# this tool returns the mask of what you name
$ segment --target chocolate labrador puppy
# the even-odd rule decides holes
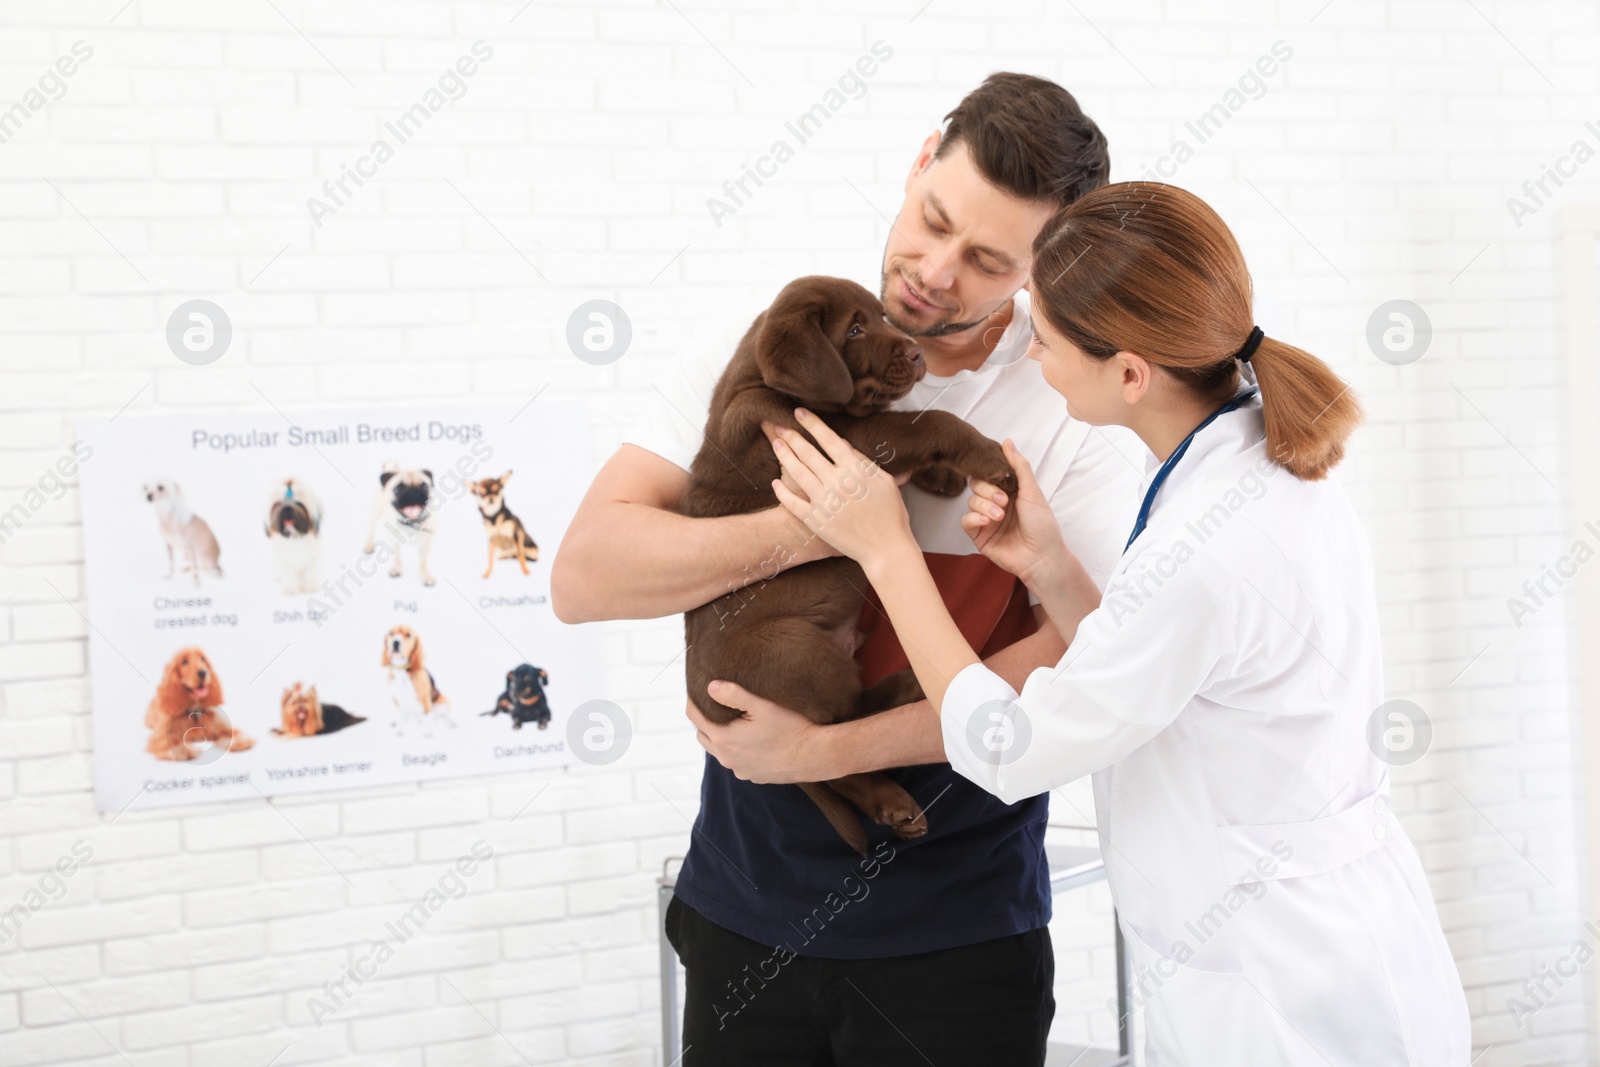
[[[811,275],[789,283],[746,332],[713,393],[702,447],[692,463],[682,513],[693,517],[756,512],[775,504],[770,482],[782,474],[762,421],[801,430],[792,411],[804,406],[892,476],[912,472],[912,483],[950,497],[965,490],[969,477],[988,480],[1014,496],[1017,482],[1000,446],[948,411],[888,411],[927,371],[915,340],[886,323],[881,304],[868,290],[849,280]],[[850,719],[923,698],[913,671],[903,670],[864,690],[854,656],[868,581],[857,562],[838,556],[800,565],[731,592],[685,615],[688,693],[703,714],[721,724],[741,715],[707,695],[708,682],[725,678],[825,724]],[[801,786],[850,846],[865,857],[867,839],[857,809],[903,838],[920,837],[928,828],[919,805],[900,785],[879,772]]]

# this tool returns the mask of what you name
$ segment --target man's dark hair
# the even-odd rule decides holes
[[[940,160],[959,142],[968,146],[977,169],[995,186],[1021,199],[1049,201],[1060,207],[1108,183],[1109,161],[1106,137],[1067,90],[1047,79],[1011,72],[994,72],[948,113],[944,135],[933,156]]]

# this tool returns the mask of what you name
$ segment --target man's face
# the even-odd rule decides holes
[[[905,182],[905,199],[891,229],[885,249],[880,297],[890,323],[914,337],[941,337],[977,327],[1019,289],[1027,279],[1033,239],[1055,210],[1051,203],[1019,199],[1001,190],[980,175],[965,144],[956,145],[942,160],[931,160],[941,134],[930,135]]]

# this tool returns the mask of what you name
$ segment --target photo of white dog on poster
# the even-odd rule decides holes
[[[210,526],[191,510],[180,486],[176,481],[159,480],[144,483],[141,490],[147,501],[153,505],[167,550],[168,564],[166,579],[174,578],[180,564],[182,572],[192,575],[194,585],[200,585],[202,572],[218,578],[223,577],[220,565],[220,546]]]
[[[300,480],[290,477],[276,484],[269,495],[264,523],[271,553],[274,577],[284,595],[316,592],[320,578],[320,532],[323,511],[319,498]]]

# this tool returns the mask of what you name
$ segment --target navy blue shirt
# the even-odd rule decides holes
[[[920,838],[902,841],[887,828],[866,820],[869,856],[864,861],[846,844],[807,795],[796,785],[763,785],[740,780],[708,754],[702,782],[701,808],[674,892],[688,905],[716,924],[754,940],[804,956],[857,959],[907,955],[960,946],[1036,929],[1051,920],[1051,896],[1043,847],[1048,805],[1046,794],[1008,806],[941,763],[883,772],[903,785],[925,810],[930,830]]]
[[[1052,901],[1043,847],[1049,799],[1043,794],[1009,806],[942,763],[886,770],[924,809],[929,831],[920,838],[901,840],[889,829],[864,818],[869,854],[864,861],[844,841],[798,785],[763,785],[740,780],[708,754],[703,775],[700,810],[674,892],[688,905],[716,924],[751,939],[804,956],[852,960],[907,955],[961,946],[1036,929],[1050,922]],[[956,624],[985,658],[1037,629],[1024,585],[979,555],[923,554]],[[866,686],[908,663],[874,593],[863,611],[862,628],[869,635],[857,654]]]

